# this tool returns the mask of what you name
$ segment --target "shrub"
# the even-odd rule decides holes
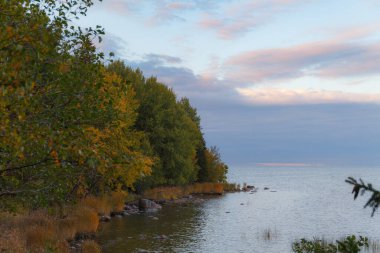
[[[298,242],[293,243],[293,252],[298,253],[338,253],[336,252],[345,253],[356,253],[360,252],[363,247],[369,247],[368,238],[362,237],[360,236],[358,240],[353,234],[352,236],[348,236],[342,240],[337,240],[336,243],[327,243],[326,241],[322,240],[315,239],[311,241],[304,239],[302,239]]]

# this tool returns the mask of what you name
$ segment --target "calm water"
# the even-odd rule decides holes
[[[186,206],[166,206],[160,212],[140,214],[124,218],[114,219],[110,222],[101,226],[99,239],[105,253],[138,252],[143,249],[148,251],[159,252],[249,252],[269,253],[291,252],[291,244],[295,239],[316,237],[330,239],[339,239],[348,234],[358,234],[367,236],[374,240],[380,240],[380,212],[371,219],[371,210],[362,208],[367,197],[354,201],[350,195],[351,187],[343,181],[348,176],[360,177],[377,185],[380,184],[380,168],[357,169],[317,168],[254,168],[236,169],[230,168],[229,181],[239,183],[246,182],[260,188],[256,194],[242,193],[233,193],[218,197],[209,199],[203,203]],[[158,235],[166,235],[167,239],[159,239]],[[264,191],[263,187],[269,187],[271,191]],[[271,240],[266,237],[268,231],[271,235]]]

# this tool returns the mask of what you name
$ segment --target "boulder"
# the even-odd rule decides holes
[[[158,204],[153,201],[146,199],[140,199],[139,202],[139,209],[142,210],[154,210],[163,208]]]
[[[110,213],[111,217],[119,217],[123,216],[123,211],[117,212],[118,211],[113,211]]]
[[[106,215],[102,215],[104,216],[101,216],[99,220],[101,221],[99,222],[109,222],[111,219],[111,217]]]

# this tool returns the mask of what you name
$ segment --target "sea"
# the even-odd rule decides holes
[[[99,229],[98,240],[104,253],[145,252],[184,252],[227,253],[242,252],[273,253],[292,252],[293,243],[303,238],[310,240],[318,239],[330,242],[340,240],[348,235],[365,236],[369,238],[372,247],[365,252],[380,252],[380,210],[372,217],[370,208],[363,208],[370,195],[365,194],[354,201],[351,186],[344,181],[349,177],[360,178],[380,188],[380,167],[376,167],[302,166],[251,166],[253,167],[230,167],[228,175],[228,181],[256,186],[257,191],[250,192],[227,193],[221,196],[206,197],[203,202],[184,205],[167,205],[157,212],[147,212],[120,218],[114,218],[111,222],[102,224]]]

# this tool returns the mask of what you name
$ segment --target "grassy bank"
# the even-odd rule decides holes
[[[80,251],[84,253],[94,253],[101,252],[100,246],[94,241],[90,239],[94,237],[99,225],[99,217],[105,215],[109,215],[113,212],[122,212],[126,202],[135,200],[139,198],[146,198],[157,201],[178,199],[193,194],[221,194],[225,191],[239,190],[238,186],[234,184],[208,183],[199,183],[194,185],[171,187],[161,187],[148,190],[141,196],[133,195],[129,195],[123,192],[114,192],[107,196],[96,197],[90,196],[83,199],[73,206],[57,207],[32,211],[24,211],[17,214],[5,213],[0,213],[0,252],[15,253],[26,253],[55,252],[70,253],[70,242],[74,241],[79,238],[85,238],[86,240],[81,246]]]
[[[159,187],[148,190],[144,192],[143,197],[149,199],[157,201],[168,200],[173,200],[178,199],[194,194],[222,194],[226,192],[240,191],[240,186],[235,184],[223,183],[197,183],[190,185],[183,186],[163,187]]]
[[[70,252],[69,242],[82,237],[90,238],[97,231],[99,224],[99,215],[106,215],[113,211],[123,211],[126,194],[122,192],[115,192],[108,196],[96,197],[91,196],[84,199],[75,205],[63,207],[55,207],[48,210],[43,209],[32,211],[26,211],[17,214],[5,213],[0,213],[0,252],[19,253],[29,252],[33,253],[48,252]],[[82,244],[81,252],[86,253],[92,253],[101,252],[99,247],[94,241],[88,240]]]

